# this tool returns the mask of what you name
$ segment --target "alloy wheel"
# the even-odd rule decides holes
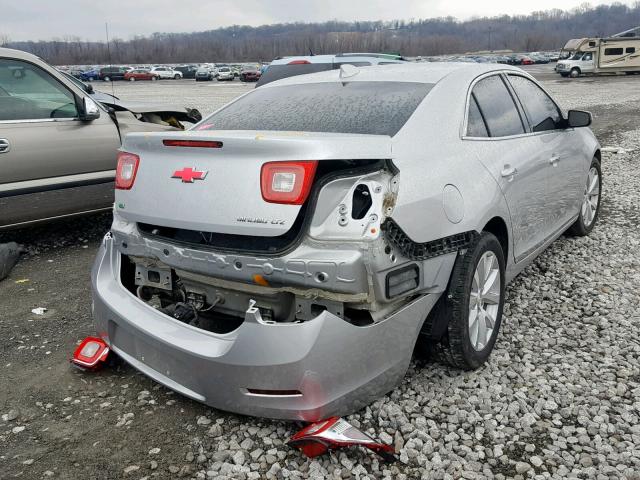
[[[600,198],[600,184],[598,171],[594,166],[589,171],[584,193],[583,201],[581,209],[581,213],[584,226],[587,228],[593,223],[598,207]]]
[[[501,277],[498,259],[493,251],[486,251],[479,260],[473,277],[469,302],[469,316],[468,320],[469,338],[472,347],[477,351],[482,351],[488,344],[491,338],[496,324],[501,298]]]

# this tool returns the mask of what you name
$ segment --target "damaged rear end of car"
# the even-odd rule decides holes
[[[316,115],[305,123],[285,107],[269,116],[246,120],[257,105],[240,105],[206,119],[193,130],[171,135],[159,133],[128,135],[119,157],[114,223],[103,244],[93,271],[94,317],[101,336],[125,360],[154,379],[190,397],[225,410],[254,415],[310,421],[351,412],[392,389],[406,372],[423,320],[445,287],[456,255],[455,249],[435,255],[403,255],[401,231],[391,220],[403,175],[394,164],[393,136],[429,91],[429,84],[401,85],[379,98],[375,109],[362,120],[358,101],[345,105],[346,99],[369,99],[381,85],[361,85],[347,96],[338,83],[318,86],[316,98],[306,98]],[[274,87],[267,87],[256,101],[273,101]],[[341,119],[337,125],[320,126],[329,113]],[[295,91],[283,92],[293,104],[300,104]],[[333,88],[332,105],[319,99]],[[388,108],[405,109],[389,116]]]

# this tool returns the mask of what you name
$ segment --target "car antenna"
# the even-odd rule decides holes
[[[109,66],[112,67],[112,61],[110,52],[109,39],[108,22],[105,22],[106,43],[108,56]],[[116,97],[115,96],[115,89],[113,79],[113,75],[111,78],[112,96]]]

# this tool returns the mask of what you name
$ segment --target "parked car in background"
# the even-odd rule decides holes
[[[183,78],[182,72],[172,69],[174,68],[163,66],[158,66],[151,68],[150,72],[157,75],[159,79],[175,79],[177,80]]]
[[[172,133],[184,128],[182,122],[195,123],[201,119],[199,112],[179,107],[128,104],[110,95],[94,92],[92,86],[85,84],[66,73],[62,73],[35,56],[21,51],[0,48],[0,160],[3,164],[0,179],[0,229],[16,228],[39,222],[111,209],[116,165],[115,156],[123,136],[132,131],[161,131]]]
[[[212,81],[215,77],[214,73],[211,68],[207,67],[199,67],[195,74],[195,80],[198,81]]]
[[[261,74],[260,70],[258,70],[254,68],[249,68],[251,69],[245,69],[241,71],[240,76],[240,80],[243,82],[256,82],[260,80]]]
[[[217,80],[220,81],[233,81],[235,77],[234,73],[230,67],[219,67],[218,70]]]
[[[114,352],[145,374],[179,393],[218,408],[251,415],[312,421],[352,412],[390,391],[403,379],[416,345],[438,349],[453,367],[475,370],[488,360],[500,331],[506,285],[566,230],[575,235],[588,235],[597,221],[601,194],[600,147],[589,127],[591,115],[575,110],[565,115],[534,78],[517,68],[493,64],[442,63],[352,67],[289,78],[260,87],[224,106],[188,132],[128,135],[119,154],[114,221],[99,250],[92,272],[93,313],[96,330]]]
[[[271,62],[268,68],[262,75],[256,86],[259,87],[267,84],[273,81],[293,76],[335,69],[339,69],[341,65],[346,64],[357,66],[383,65],[388,64],[402,63],[405,61],[401,56],[395,55],[367,53],[345,53],[336,55],[322,55],[300,56],[281,58],[275,60]]]
[[[141,70],[136,69],[129,71],[124,74],[124,80],[133,81],[141,81],[139,80],[146,81],[144,80],[151,81],[155,81],[159,79],[159,74],[155,73],[148,70]]]
[[[178,66],[173,69],[182,73],[182,77],[186,79],[194,79],[197,71],[199,67],[196,65],[185,65],[181,66]]]
[[[80,73],[79,79],[83,81],[89,81],[98,80],[100,77],[100,68],[98,67],[93,67],[89,69]]]
[[[124,80],[124,76],[128,69],[124,67],[118,67],[110,66],[101,68],[99,72],[98,79],[108,82],[111,81]]]

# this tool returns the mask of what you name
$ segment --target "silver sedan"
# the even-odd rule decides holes
[[[462,369],[475,369],[488,360],[501,326],[506,284],[561,234],[587,235],[597,222],[601,191],[600,148],[589,127],[591,114],[580,111],[563,112],[536,80],[518,68],[489,64],[442,63],[358,67],[343,65],[337,70],[287,78],[255,89],[214,113],[188,132],[128,134],[119,155],[113,228],[104,241],[93,271],[94,316],[97,330],[114,351],[150,377],[188,396],[219,408],[252,415],[310,420],[353,411],[392,389],[402,379],[416,345],[437,352],[441,358]]]

